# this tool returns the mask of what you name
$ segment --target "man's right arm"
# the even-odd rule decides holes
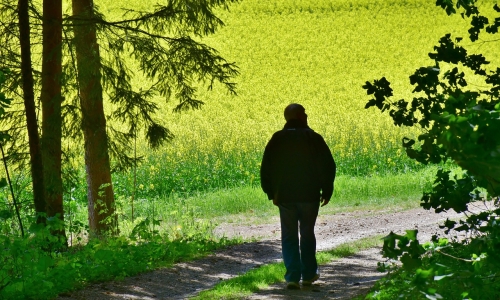
[[[273,168],[272,167],[274,142],[272,138],[271,138],[264,151],[263,158],[261,164],[260,170],[261,184],[262,189],[267,195],[269,200],[273,200],[274,196],[274,189],[272,185]]]

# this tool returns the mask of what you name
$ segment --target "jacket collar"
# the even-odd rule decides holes
[[[287,121],[284,127],[284,129],[299,128],[311,129],[309,127],[301,121],[299,120],[290,120],[288,121]]]

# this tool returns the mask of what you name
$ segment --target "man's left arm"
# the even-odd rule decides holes
[[[334,188],[334,182],[336,175],[336,164],[334,159],[328,146],[322,137],[320,135],[318,151],[319,149],[318,157],[320,158],[321,174],[321,187],[322,191],[321,202],[322,206],[326,205],[330,200],[333,194]]]

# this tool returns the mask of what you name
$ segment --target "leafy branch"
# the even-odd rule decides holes
[[[470,233],[471,238],[451,244],[445,239],[439,239],[435,236],[429,245],[421,245],[416,237],[417,231],[407,230],[406,235],[390,234],[384,238],[383,257],[399,259],[406,271],[410,272],[413,279],[412,283],[428,298],[439,298],[435,287],[437,281],[447,277],[463,281],[471,281],[481,285],[486,280],[499,277],[494,263],[499,259],[496,249],[500,246],[500,235],[498,199],[500,195],[500,140],[497,135],[500,130],[500,68],[490,68],[490,62],[481,54],[471,54],[461,45],[462,37],[452,39],[451,34],[445,34],[429,55],[435,65],[419,68],[409,77],[415,96],[410,100],[392,101],[393,91],[386,77],[366,83],[363,87],[372,97],[364,108],[376,107],[382,112],[387,112],[396,126],[419,127],[425,131],[416,139],[403,138],[402,143],[408,156],[423,164],[439,164],[451,162],[465,171],[457,175],[441,168],[437,172],[432,190],[422,195],[421,206],[426,209],[433,209],[438,213],[452,209],[458,213],[466,213],[465,220],[454,221],[447,219],[441,227],[447,234],[452,230]],[[449,15],[461,9],[463,18],[470,18],[469,38],[474,44],[482,33],[496,34],[500,25],[500,17],[495,18],[493,22],[481,14],[474,0],[437,0],[436,4],[444,8]],[[476,214],[471,213],[467,206],[474,201],[490,201],[494,206]],[[441,250],[446,247],[455,251],[471,253],[471,260]],[[470,76],[484,81],[475,91],[469,88]],[[447,268],[433,253],[438,253],[455,262]],[[470,264],[464,268],[473,268],[472,272],[461,272],[462,265],[456,262]],[[500,7],[495,3],[494,10],[500,14]]]

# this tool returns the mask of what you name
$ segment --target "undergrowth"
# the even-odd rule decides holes
[[[495,248],[482,247],[484,252],[478,254],[478,244],[483,244],[484,240],[491,239],[483,236],[471,240],[467,243],[449,241],[443,238],[423,244],[424,251],[419,268],[398,267],[391,265],[379,265],[381,271],[389,270],[388,275],[376,283],[369,293],[364,299],[388,300],[393,299],[465,299],[472,300],[480,299],[491,300],[498,299],[500,292],[500,281],[497,273],[500,266],[500,258]]]
[[[47,299],[52,298],[63,292],[80,288],[91,282],[105,281],[115,279],[121,279],[125,277],[167,266],[179,261],[186,261],[198,258],[216,249],[230,245],[238,242],[238,240],[216,239],[203,233],[180,236],[173,238],[171,233],[167,232],[160,233],[152,230],[149,222],[140,222],[128,236],[108,237],[97,239],[91,239],[87,242],[72,247],[65,251],[52,251],[50,247],[61,241],[54,240],[50,234],[51,226],[44,227],[32,226],[25,237],[0,234],[0,299]]]

